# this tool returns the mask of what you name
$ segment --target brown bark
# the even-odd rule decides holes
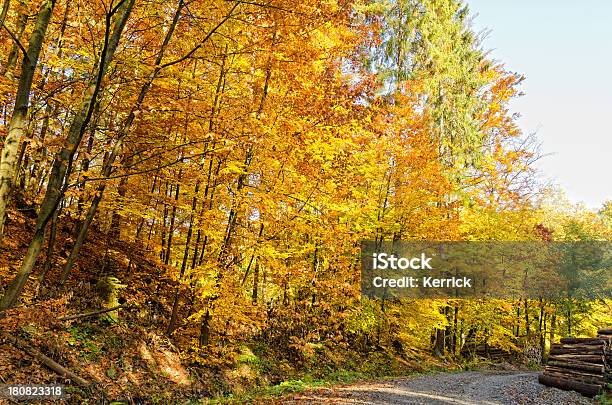
[[[253,283],[252,296],[252,301],[253,303],[257,303],[258,298],[259,278],[259,262],[257,262],[254,269]],[[314,294],[313,296],[313,301],[314,299]]]
[[[554,337],[556,329],[556,312],[553,312],[552,316],[551,317],[551,321],[549,335],[549,341],[551,345],[554,343]]]
[[[573,390],[578,392],[585,396],[592,397],[599,395],[602,391],[602,385],[584,383],[584,382],[575,381],[568,379],[556,376],[552,376],[544,374],[540,374],[538,380],[541,384],[566,390]]]
[[[113,307],[95,311],[84,313],[66,316],[58,318],[58,320],[62,321],[66,321],[80,319],[98,315],[103,314],[110,312],[115,311],[124,307],[123,305],[119,305]]]
[[[547,364],[554,367],[564,369],[568,369],[582,371],[590,372],[598,374],[603,375],[605,368],[603,365],[597,365],[589,363],[574,361],[557,361],[553,360],[548,362]]]
[[[604,360],[604,356],[600,355],[588,355],[566,354],[561,355],[552,355],[549,357],[549,361],[574,361],[590,363],[595,364],[605,364]]]
[[[202,320],[200,331],[199,341],[199,345],[201,348],[204,347],[208,346],[210,339],[210,327],[209,323],[210,321],[210,314],[208,310],[207,310]]]
[[[591,384],[596,384],[605,385],[605,380],[603,375],[592,374],[578,370],[573,370],[565,368],[560,368],[548,366],[545,369],[544,374],[558,377],[563,378],[567,378],[575,381],[579,381]]]
[[[439,357],[442,357],[444,354],[445,329],[436,329],[435,340],[434,354]]]
[[[529,308],[528,301],[526,298],[524,301],[524,309],[525,321],[525,325],[526,335],[528,339],[530,336],[530,327]]]
[[[550,354],[553,355],[573,354],[580,355],[603,355],[604,353],[603,345],[601,346],[574,345],[570,346],[560,346],[554,345],[551,347]]]
[[[600,338],[561,338],[560,341],[561,344],[572,345],[578,344],[587,345],[594,345],[598,346],[606,344],[612,344],[612,335],[610,339]]]

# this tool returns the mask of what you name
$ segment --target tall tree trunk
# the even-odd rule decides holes
[[[549,335],[549,343],[552,345],[554,342],[554,337],[556,330],[556,310],[554,311],[551,317],[551,321]]]
[[[145,216],[143,216],[140,221],[139,225],[137,229],[135,237],[135,241],[138,241],[141,237],[142,231],[145,225]],[[157,186],[158,174],[158,172],[156,172],[153,178],[153,183],[151,189],[150,194],[153,195]],[[147,210],[149,209],[148,207],[150,206],[152,202],[152,198],[149,198],[149,201],[147,205]]]
[[[185,248],[180,271],[179,282],[175,289],[174,299],[172,308],[171,317],[166,332],[169,336],[174,331],[176,324],[178,312],[180,285],[184,276],[186,269],[188,260],[193,229],[193,225],[195,218],[195,214],[197,207],[197,195],[199,191],[200,184],[198,180],[195,186],[194,195],[192,201],[189,225],[186,240]]]
[[[444,310],[448,324],[445,329],[445,347],[447,352],[451,352],[452,350],[453,330],[452,326],[453,324],[450,319],[451,315],[451,308],[448,304]]]
[[[26,186],[29,191],[39,194],[42,187],[44,174],[44,162],[47,156],[47,149],[43,147],[38,156],[35,156],[33,165],[30,171],[30,180]],[[51,116],[56,116],[60,106],[59,102],[52,100],[46,100],[45,112],[39,136],[40,145],[44,143],[49,127]],[[63,19],[61,24],[59,36],[56,43],[57,51],[57,58],[59,59],[63,56],[64,37],[70,11],[70,2],[66,2]],[[65,67],[60,70],[59,76],[63,76],[65,72]],[[52,69],[48,69],[48,74],[52,73]],[[40,168],[40,176],[38,174]],[[46,77],[44,81],[46,82]]]
[[[452,346],[452,350],[453,354],[457,354],[457,346],[458,326],[458,318],[459,308],[457,304],[455,302],[454,309],[453,332]]]
[[[78,234],[83,222],[81,218],[83,212],[85,200],[84,199],[84,194],[88,175],[87,172],[89,171],[91,160],[90,156],[93,149],[97,127],[97,122],[99,118],[100,103],[99,102],[95,104],[94,111],[94,117],[95,115],[94,123],[89,130],[89,134],[86,145],[85,155],[81,163],[81,174],[83,174],[83,181],[80,182],[78,187],[80,191],[77,202],[77,213],[78,219],[76,228]]]
[[[161,247],[159,256],[161,261],[165,263],[165,256],[164,258],[166,252],[165,248],[166,242],[166,231],[168,212],[168,205],[166,201],[166,197],[172,193],[172,188],[167,179],[165,183],[164,196],[163,215],[161,223]]]
[[[530,325],[529,312],[528,299],[526,299],[524,300],[525,318],[525,323],[526,337],[529,338],[530,336]]]
[[[2,240],[6,215],[6,210],[13,187],[13,182],[17,169],[17,157],[21,141],[27,132],[30,92],[39,57],[56,0],[43,0],[40,8],[35,26],[30,39],[27,52],[23,59],[13,114],[9,123],[8,130],[0,156],[0,241]]]
[[[255,264],[253,278],[252,300],[253,303],[257,303],[258,297],[259,277],[259,261]],[[313,293],[313,301],[314,299],[315,295]]]
[[[264,267],[262,276],[261,295],[261,300],[265,305],[266,301],[266,296],[267,276],[267,271],[266,267]]]
[[[175,193],[174,198],[175,202],[172,207],[169,224],[166,251],[164,258],[164,264],[168,265],[170,264],[171,252],[175,227],[177,208],[179,200],[180,190],[180,184],[182,177],[182,167],[179,171],[176,185],[174,189]]]
[[[121,236],[121,216],[117,210],[113,210],[111,218],[111,222],[110,227],[109,234],[114,240],[119,240]],[[125,176],[120,179],[117,189],[117,193],[119,197],[118,202],[120,206],[124,206],[125,202],[125,198],[127,193],[128,187],[128,178],[129,177]],[[125,162],[125,165],[129,165],[130,161],[129,159]],[[104,190],[100,190],[99,194],[101,194],[105,191]],[[97,205],[96,208],[97,211]]]
[[[520,333],[521,314],[520,313],[521,309],[520,306],[521,302],[519,301],[517,304],[516,309],[517,307],[516,318],[516,324],[515,337],[519,337]]]
[[[57,232],[58,218],[62,210],[60,202],[60,207],[55,212],[52,218],[50,234],[45,257],[45,264],[43,270],[39,276],[39,285],[44,284],[46,275],[52,266],[54,249],[57,236]]]
[[[210,318],[210,314],[209,310],[207,310],[204,317],[203,318],[201,324],[199,340],[199,344],[200,348],[208,346],[210,338],[210,324],[209,326]]]
[[[444,347],[445,338],[445,329],[441,329],[437,328],[436,331],[434,354],[438,357],[442,357],[444,354],[445,345]]]

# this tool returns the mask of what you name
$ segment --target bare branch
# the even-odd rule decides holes
[[[2,22],[2,26],[7,32],[13,41],[14,41],[21,51],[23,53],[24,57],[28,63],[32,63],[28,55],[27,51],[23,45],[10,29],[5,25],[3,21]]]
[[[231,18],[232,15],[235,9],[243,2],[237,1],[225,17],[210,31],[200,43],[183,56],[173,61],[163,64],[160,68],[165,68],[179,63],[187,59],[192,55],[206,43],[210,38],[227,20]]]
[[[124,307],[123,305],[119,305],[113,307],[95,311],[84,313],[66,316],[58,318],[58,320],[62,321],[66,321],[80,319],[89,317],[106,313],[114,311],[120,309]]]

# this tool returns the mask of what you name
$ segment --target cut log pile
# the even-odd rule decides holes
[[[608,384],[612,384],[612,329],[600,329],[597,338],[562,338],[559,344],[551,345],[550,355],[544,371],[539,377],[539,383],[565,390],[573,390],[589,397],[597,396],[610,388]]]
[[[460,352],[462,357],[467,358],[471,358],[475,356],[489,359],[495,362],[510,362],[516,359],[516,355],[513,353],[495,346],[491,346],[486,343],[477,343],[473,336],[468,336],[465,343],[462,347]]]
[[[474,352],[475,355],[485,358],[489,358],[491,360],[495,362],[509,361],[513,358],[511,353],[499,348],[482,345],[477,346]]]

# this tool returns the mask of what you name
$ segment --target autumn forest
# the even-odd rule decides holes
[[[563,337],[597,336],[597,329],[612,327],[612,300],[602,297],[595,299],[562,298],[381,300],[362,296],[360,289],[360,241],[609,241],[612,235],[612,201],[595,210],[572,203],[539,176],[535,163],[545,157],[536,135],[522,132],[509,103],[522,95],[523,76],[489,57],[470,21],[471,12],[461,0],[261,0],[1,0],[0,23],[0,383],[64,383],[70,403],[181,403],[260,392],[301,382],[391,376],[432,369],[459,369],[495,352],[509,361],[538,367],[551,344]]]

